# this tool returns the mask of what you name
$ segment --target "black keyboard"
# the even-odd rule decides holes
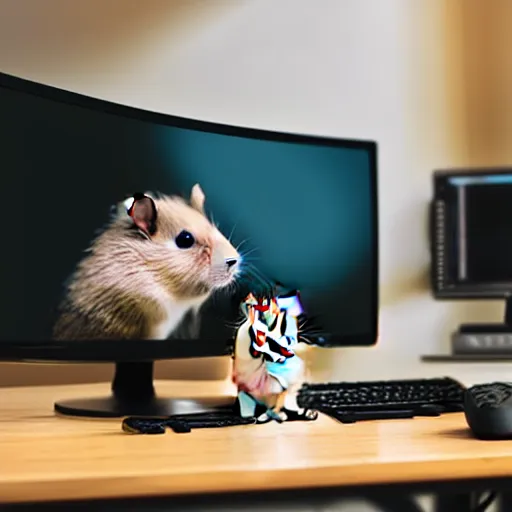
[[[363,420],[402,418],[411,418],[415,416],[438,416],[445,413],[463,411],[464,394],[466,387],[452,378],[436,378],[434,379],[419,379],[388,381],[356,382],[337,382],[313,384],[304,384],[299,391],[297,399],[299,407],[315,410],[330,416],[343,423],[352,423]]]

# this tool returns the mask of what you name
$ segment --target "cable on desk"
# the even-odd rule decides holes
[[[473,512],[485,512],[488,508],[495,500],[497,496],[497,492],[489,492],[489,493],[486,498],[481,501],[472,511]]]

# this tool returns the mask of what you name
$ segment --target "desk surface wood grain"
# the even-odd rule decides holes
[[[468,478],[512,476],[512,442],[483,442],[471,438],[462,414],[451,414],[436,418],[366,422],[344,426],[326,417],[307,423],[269,424],[194,431],[188,434],[130,435],[122,432],[120,420],[83,420],[54,416],[53,405],[54,399],[94,396],[108,393],[108,384],[97,385],[9,388],[0,390],[0,503],[77,499],[171,495],[211,492],[221,492],[411,482]],[[233,394],[228,383],[204,382],[158,382],[158,393],[172,396],[201,396],[203,392]]]

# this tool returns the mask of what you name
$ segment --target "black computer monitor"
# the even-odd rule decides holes
[[[434,189],[431,215],[432,288],[437,299],[505,299],[507,303],[504,325],[512,326],[512,309],[510,299],[512,292],[512,168],[492,168],[490,169],[460,169],[435,171],[433,178]]]
[[[112,397],[56,403],[60,413],[91,416],[117,416],[148,413],[166,415],[173,411],[209,407],[217,398],[201,405],[184,400],[177,405],[155,395],[152,378],[153,361],[162,359],[232,355],[236,321],[240,319],[240,303],[250,290],[260,293],[275,283],[299,291],[312,327],[306,339],[324,347],[373,345],[377,338],[378,293],[377,155],[375,142],[347,140],[269,132],[184,119],[126,107],[0,74],[0,102],[1,180],[4,241],[0,254],[2,320],[0,324],[0,360],[34,362],[111,362],[116,364]],[[164,330],[152,328],[175,312],[177,316]],[[213,224],[222,238],[223,253],[213,241]],[[209,299],[196,301],[201,293]],[[215,260],[221,254],[223,267]]]

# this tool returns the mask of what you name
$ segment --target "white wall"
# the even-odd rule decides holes
[[[82,3],[63,0],[0,0],[0,70],[85,94],[156,111],[221,122],[276,130],[378,140],[380,150],[381,312],[379,344],[374,348],[317,352],[312,358],[318,379],[365,379],[452,375],[469,382],[508,377],[509,364],[422,364],[420,354],[449,351],[448,334],[462,321],[499,321],[503,309],[500,303],[442,303],[433,301],[428,290],[428,256],[426,232],[426,206],[429,196],[432,169],[470,164],[484,165],[511,163],[506,146],[498,136],[487,138],[487,146],[478,147],[479,127],[496,128],[493,116],[480,100],[487,98],[486,80],[477,74],[471,50],[481,18],[474,0],[314,0],[205,0],[201,1],[157,0],[91,0]],[[477,60],[491,78],[499,79],[500,65],[490,66],[485,44]],[[506,3],[497,0],[493,11],[502,19]],[[502,131],[510,125],[501,123]]]

